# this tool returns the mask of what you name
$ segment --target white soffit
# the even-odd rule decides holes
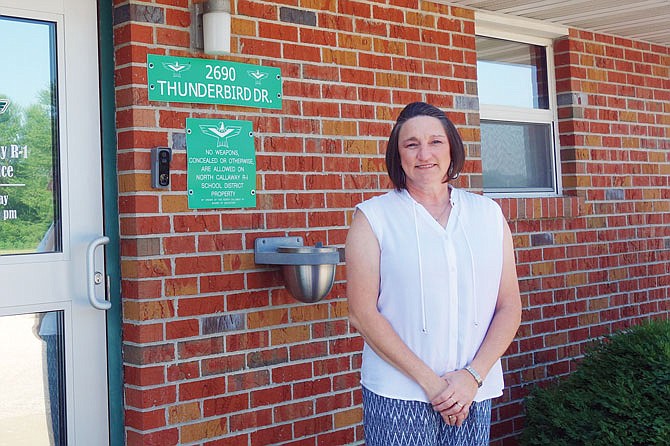
[[[670,0],[649,0],[639,1],[617,0],[454,0],[444,2],[481,11],[485,11],[541,21],[564,26],[654,43],[670,47]]]

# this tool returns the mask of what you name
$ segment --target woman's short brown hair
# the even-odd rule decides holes
[[[451,163],[446,176],[443,181],[445,183],[458,177],[463,167],[465,160],[465,152],[463,142],[461,137],[452,121],[447,117],[445,113],[435,106],[422,102],[415,102],[409,104],[401,111],[391,132],[388,141],[385,159],[388,174],[396,189],[401,190],[406,188],[406,179],[404,170],[402,169],[398,144],[400,130],[405,122],[410,119],[419,116],[427,116],[436,118],[440,121],[446,133],[450,146]]]

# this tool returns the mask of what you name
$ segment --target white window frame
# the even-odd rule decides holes
[[[549,109],[531,109],[507,106],[480,104],[480,120],[488,120],[507,121],[525,123],[542,123],[551,125],[553,138],[552,157],[552,174],[554,178],[554,191],[529,191],[523,188],[501,192],[483,191],[488,196],[495,197],[556,197],[562,193],[559,134],[558,127],[557,98],[553,46],[553,40],[568,35],[568,28],[560,25],[501,14],[475,11],[475,35],[480,36],[501,39],[545,47],[546,51],[547,76],[549,103]]]

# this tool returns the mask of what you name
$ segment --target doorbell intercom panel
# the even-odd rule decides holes
[[[170,163],[172,156],[172,152],[171,148],[165,147],[157,147],[152,149],[151,154],[151,165],[152,187],[155,188],[167,188],[170,184]]]

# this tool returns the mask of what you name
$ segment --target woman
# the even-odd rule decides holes
[[[364,338],[362,374],[365,437],[367,446],[385,446],[406,444],[468,446],[489,445],[491,399],[502,394],[503,378],[500,358],[513,339],[520,323],[521,308],[511,233],[498,205],[488,198],[456,189],[448,183],[459,175],[465,156],[462,140],[453,124],[442,111],[431,105],[417,102],[403,108],[390,135],[386,155],[387,170],[396,189],[358,205],[346,241],[347,289],[351,322]]]

